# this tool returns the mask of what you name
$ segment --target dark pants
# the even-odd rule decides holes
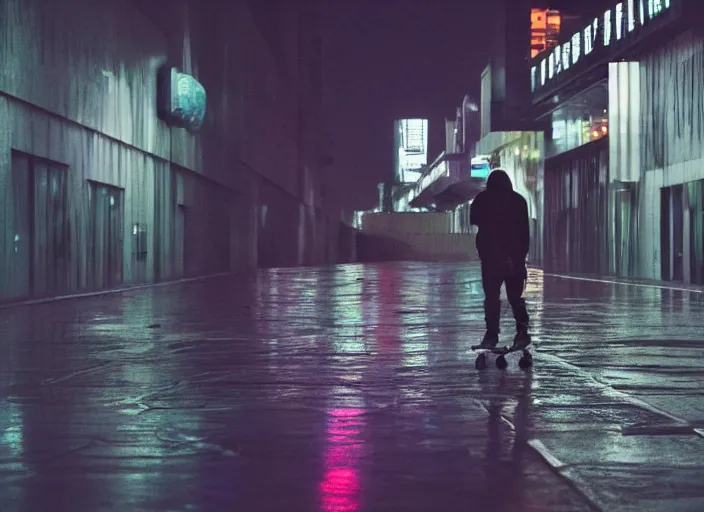
[[[529,317],[526,308],[525,301],[522,297],[527,277],[527,270],[524,264],[517,268],[509,270],[487,262],[482,264],[482,282],[485,295],[484,307],[487,332],[493,335],[498,335],[500,331],[501,302],[500,298],[501,286],[505,283],[507,297],[515,318],[517,331],[528,329]]]

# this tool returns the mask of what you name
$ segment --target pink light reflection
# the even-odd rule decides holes
[[[362,443],[360,436],[364,410],[351,408],[349,409],[335,409],[328,411],[329,416],[328,421],[326,447],[324,456],[325,474],[320,486],[322,508],[323,512],[356,512],[359,508],[359,473],[357,467],[361,453]]]

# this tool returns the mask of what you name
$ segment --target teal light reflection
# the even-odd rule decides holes
[[[334,291],[332,301],[333,305],[332,309],[333,317],[337,327],[332,343],[333,348],[336,353],[360,353],[365,350],[364,331],[364,323],[362,313],[363,291],[363,280],[359,280],[360,274],[357,267],[349,267],[334,275],[333,281]]]
[[[2,457],[5,461],[0,464],[0,471],[3,467],[12,471],[26,471],[27,468],[22,459],[25,450],[24,439],[22,415],[21,409],[17,404],[3,398],[0,402],[0,449],[6,454]]]
[[[419,273],[405,274],[416,277],[411,281],[395,275],[399,296],[403,298],[402,308],[408,313],[400,316],[399,321],[401,325],[400,334],[403,350],[402,367],[426,367],[428,363],[428,354],[430,331],[433,327],[429,314],[429,309],[433,306],[429,296],[436,291],[431,289],[429,272],[434,270],[426,268],[423,274]]]

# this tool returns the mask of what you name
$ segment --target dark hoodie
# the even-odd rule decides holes
[[[514,191],[509,177],[504,170],[496,169],[488,177],[486,189],[477,195],[471,205],[470,212],[470,224],[478,226],[479,230],[476,240],[476,244],[479,256],[483,263],[490,263],[494,260],[504,260],[508,257],[515,262],[524,262],[529,251],[530,241],[530,232],[528,210],[526,201],[521,195]]]

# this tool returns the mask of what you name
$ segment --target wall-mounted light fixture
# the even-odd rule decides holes
[[[191,132],[196,132],[203,126],[206,110],[206,90],[195,78],[190,75],[180,72],[174,67],[164,67],[159,70],[158,79],[157,101],[159,117],[168,123],[172,125],[184,128]]]

